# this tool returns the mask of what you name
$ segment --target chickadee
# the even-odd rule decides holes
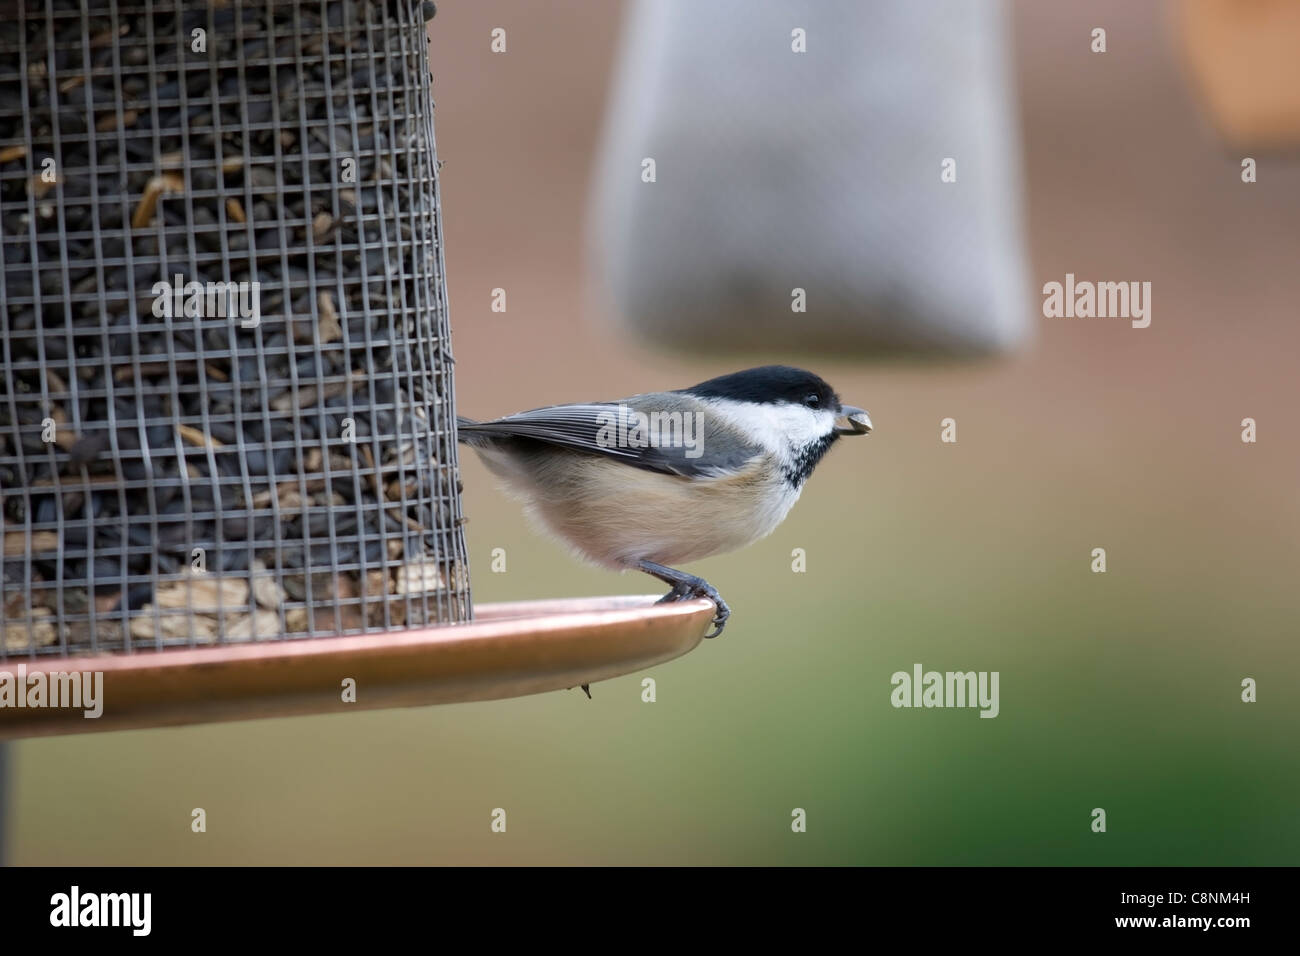
[[[730,614],[729,606],[705,579],[669,567],[743,547],[773,532],[798,499],[806,479],[839,436],[868,434],[873,426],[865,410],[843,404],[828,383],[810,372],[783,366],[766,366],[725,375],[682,390],[641,394],[616,402],[556,405],[482,422],[458,417],[459,440],[471,446],[535,520],[587,560],[610,569],[639,569],[672,586],[660,603],[706,596],[716,604],[713,638],[721,633]]]

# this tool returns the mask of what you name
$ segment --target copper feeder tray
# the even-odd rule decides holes
[[[476,606],[474,622],[414,630],[342,637],[281,640],[162,651],[59,658],[11,659],[0,668],[16,675],[21,664],[29,676],[39,672],[103,672],[103,716],[88,720],[80,709],[0,707],[0,739],[180,725],[500,699],[578,687],[633,672],[681,656],[697,646],[711,626],[715,606],[705,599],[658,605],[654,595],[502,603]],[[356,680],[355,703],[342,702],[344,678]]]

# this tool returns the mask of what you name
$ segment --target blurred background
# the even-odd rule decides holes
[[[656,669],[574,691],[501,702],[21,742],[10,748],[9,862],[20,864],[1294,864],[1300,856],[1300,728],[1298,410],[1300,164],[1295,153],[1231,148],[1205,108],[1172,4],[1010,3],[1010,69],[1020,129],[1029,342],[1007,356],[962,362],[745,349],[697,356],[647,347],[602,315],[589,255],[592,184],[620,35],[617,3],[443,2],[430,28],[460,412],[484,418],[536,406],[680,386],[749,365],[780,361],[811,366],[875,421],[872,437],[835,448],[782,528],[758,546],[692,566],[725,594],[735,613],[724,637]],[[585,568],[532,531],[474,458],[462,459],[476,601],[658,592],[656,582]],[[918,662],[928,670],[999,670],[1001,715],[981,721],[974,710],[894,710],[889,676]],[[1065,276],[1152,282],[1153,324],[1141,331],[1118,319],[1043,319],[1041,286]],[[1089,31],[1107,28],[1108,53],[1090,53]],[[508,53],[489,52],[492,28],[508,29]],[[207,809],[208,833],[190,833],[191,808]],[[1258,183],[1241,183],[1242,156],[1258,160]],[[641,703],[641,677],[657,679],[657,703]],[[1244,677],[1258,680],[1258,703],[1240,702]],[[957,420],[958,442],[939,441],[942,419]],[[1258,443],[1241,442],[1242,418],[1258,422]],[[1107,549],[1107,574],[1090,572],[1095,547]],[[807,810],[807,833],[790,832],[794,807]],[[1107,833],[1090,832],[1094,807],[1107,810]],[[495,807],[508,811],[506,834],[489,830]],[[792,549],[806,549],[807,573],[791,573]],[[507,573],[491,573],[492,549],[505,548]],[[491,311],[493,288],[508,290],[508,311]]]

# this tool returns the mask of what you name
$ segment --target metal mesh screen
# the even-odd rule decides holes
[[[394,0],[183,4],[174,0],[24,0],[0,5],[0,533],[3,540],[3,612],[0,616],[0,659],[386,630],[470,617],[454,429],[453,391],[425,25],[433,4]]]

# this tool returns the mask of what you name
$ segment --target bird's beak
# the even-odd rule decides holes
[[[834,428],[835,433],[841,435],[861,435],[868,434],[872,429],[872,424],[869,415],[865,410],[851,406],[842,406],[840,418],[847,421],[847,426]]]

